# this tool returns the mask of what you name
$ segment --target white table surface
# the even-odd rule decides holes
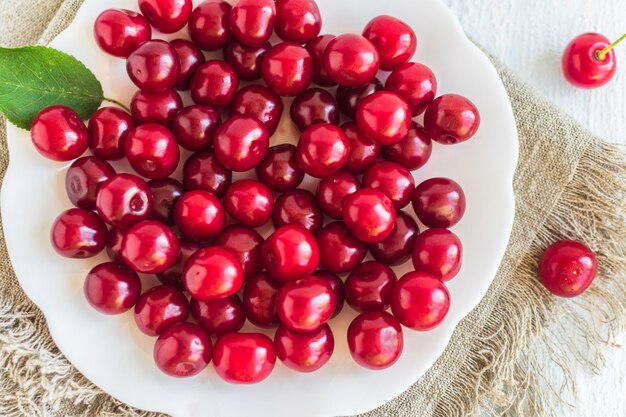
[[[469,35],[547,97],[591,131],[613,143],[626,144],[626,41],[616,48],[618,64],[617,74],[609,84],[597,90],[583,90],[572,87],[563,78],[560,68],[560,62],[562,51],[572,38],[584,32],[600,32],[613,41],[626,31],[626,0],[444,0],[456,14]],[[559,416],[594,417],[622,417],[626,415],[626,348],[622,347],[609,354],[606,369],[599,375],[594,375],[577,365],[575,375],[578,385],[577,397],[570,400],[577,408],[562,407],[559,411]],[[548,373],[555,382],[559,379],[557,370],[552,369]],[[622,337],[622,344],[626,343],[626,337]]]

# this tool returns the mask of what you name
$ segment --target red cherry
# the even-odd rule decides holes
[[[191,97],[196,104],[206,105],[219,110],[226,108],[231,104],[237,91],[239,80],[234,70],[231,65],[225,62],[217,60],[210,60],[198,67],[191,80],[190,85]]]
[[[132,117],[137,124],[155,123],[165,125],[169,125],[173,120],[176,115],[183,106],[182,99],[176,90],[168,90],[156,92],[138,90],[132,98],[130,106]]]
[[[130,78],[136,86],[142,90],[153,91],[162,91],[170,89],[174,86],[180,74],[181,66],[180,60],[176,51],[172,45],[165,41],[156,39],[145,42],[132,52],[127,59],[126,66],[127,71]]]
[[[313,59],[307,50],[303,47],[297,44],[289,42],[283,42],[272,47],[266,54],[262,64],[262,70],[263,78],[270,89],[281,96],[297,96],[308,88],[313,78]]]
[[[148,182],[148,184],[153,194],[153,209],[152,218],[165,224],[172,226],[175,224],[174,220],[173,211],[175,204],[184,192],[183,185],[178,181],[172,178],[166,178],[164,179],[152,180]]]
[[[305,91],[296,97],[291,106],[290,111],[290,117],[299,130],[302,131],[315,124],[326,123],[338,125],[340,117],[335,99],[330,93],[323,89],[317,88],[313,88]]]
[[[343,204],[346,197],[361,188],[361,184],[353,174],[343,170],[337,172],[322,179],[319,183],[316,193],[317,202],[326,215],[336,219],[341,219],[343,211]]]
[[[378,52],[372,43],[362,36],[354,34],[343,34],[331,41],[328,45],[324,54],[323,63],[325,69],[331,78],[340,85],[351,88],[363,87],[374,79],[379,69],[380,60]]]
[[[266,53],[271,48],[271,44],[267,42],[259,46],[250,46],[243,44],[234,38],[223,47],[223,59],[233,67],[240,80],[249,81],[257,80],[262,77],[262,63]]]
[[[191,39],[196,46],[207,51],[211,51],[220,49],[228,42],[231,37],[230,20],[231,6],[228,2],[221,0],[209,0],[203,2],[194,9],[189,20],[188,28]]]
[[[317,242],[313,234],[302,227],[297,225],[288,225],[277,229],[265,242],[262,247],[262,258],[264,266],[271,277],[282,282],[300,279],[308,276],[316,270],[320,260],[320,250]]]
[[[198,301],[194,299],[191,300],[191,311],[193,316],[201,327],[211,336],[220,336],[227,333],[238,332],[244,325],[246,318],[244,309],[242,304],[236,296],[229,297],[207,302]]]
[[[317,203],[314,195],[308,191],[299,189],[286,192],[276,199],[272,216],[274,227],[277,229],[283,226],[291,224],[299,225],[313,233],[320,229],[323,225],[323,215]]]
[[[407,135],[412,122],[410,109],[407,103],[398,95],[394,93],[385,91],[381,91],[373,94],[366,98],[358,105],[356,119],[359,129],[366,137],[382,145],[391,145],[401,140]]]
[[[396,68],[389,76],[385,84],[385,89],[396,93],[402,97],[409,105],[413,116],[417,116],[423,113],[427,107],[436,97],[437,83],[435,75],[427,66],[417,63],[405,63]]]
[[[352,235],[343,222],[334,222],[327,225],[316,234],[320,248],[320,262],[323,268],[331,272],[339,274],[352,271],[362,262],[367,254],[367,245],[357,239]]]
[[[463,142],[471,138],[478,130],[480,123],[480,115],[478,110],[474,104],[469,100],[462,96],[454,94],[445,94],[434,100],[428,107],[424,116],[424,123],[425,131],[431,139],[442,144],[454,144]]]
[[[586,246],[580,242],[568,240],[564,240],[555,243],[548,248],[540,260],[538,270],[540,279],[544,286],[552,293],[560,297],[575,297],[583,293],[591,284],[596,276],[598,265],[597,259],[594,253]]]
[[[110,315],[114,315],[121,314],[131,309],[135,304],[141,293],[141,282],[137,274],[127,267],[110,262],[101,264],[93,268],[88,274],[84,283],[84,294],[89,304],[100,313]]]
[[[391,307],[395,318],[403,325],[414,330],[425,331],[435,328],[443,321],[449,310],[450,304],[450,296],[447,288],[442,281],[425,272],[409,272],[398,281],[393,291]]]
[[[616,45],[623,37],[612,45],[605,36],[595,33],[586,33],[576,37],[569,43],[564,52],[562,58],[562,68],[564,75],[568,82],[577,87],[589,89],[601,87],[610,81],[613,77],[616,71],[616,60],[614,51],[611,47]]]
[[[125,229],[136,223],[149,218],[153,208],[153,198],[152,193],[147,183],[139,177],[129,174],[118,174],[103,183],[102,183],[98,191],[96,199],[96,206],[98,214],[104,222],[121,229]]]
[[[237,256],[229,250],[218,247],[208,247],[200,250],[193,255],[185,264],[183,274],[183,281],[184,285],[191,297],[200,301],[211,301],[230,296],[236,293],[242,287],[244,279],[244,272],[241,264]]]
[[[308,174],[314,177],[323,178],[328,176],[338,171],[346,162],[348,158],[350,150],[350,145],[348,139],[340,128],[334,125],[328,124],[318,124],[310,127],[301,134],[297,147],[297,156],[299,166]]]
[[[270,135],[274,134],[279,124],[284,108],[281,98],[275,93],[266,87],[259,85],[252,85],[243,88],[238,92],[234,99],[230,109],[233,115],[238,115],[254,117],[264,124]]]
[[[106,251],[108,256],[111,261],[117,264],[125,264],[121,255],[121,247],[124,234],[122,230],[116,228],[112,228],[109,230],[106,247]]]
[[[414,180],[411,172],[402,166],[392,162],[383,161],[375,164],[368,169],[363,178],[363,187],[379,190],[389,197],[396,209],[402,208],[410,203],[415,187]]]
[[[328,271],[318,270],[313,275],[322,279],[326,281],[330,286],[335,296],[336,303],[334,312],[332,318],[337,317],[343,308],[345,299],[344,282],[336,275]]]
[[[348,122],[341,126],[341,127],[350,143],[350,153],[347,161],[343,168],[348,171],[354,174],[362,174],[377,161],[381,148],[379,144],[365,137],[359,130],[355,122]]]
[[[417,40],[414,31],[404,22],[396,18],[386,15],[381,15],[371,20],[366,26],[363,32],[363,36],[367,39],[375,46],[379,53],[380,57],[380,69],[387,71],[393,70],[410,59],[415,53],[417,45]]]
[[[274,205],[273,193],[264,185],[256,180],[244,179],[233,183],[226,191],[223,201],[226,212],[236,221],[246,226],[255,228],[263,225],[269,221],[271,217]]]
[[[361,314],[353,320],[348,328],[348,332],[347,336],[349,349],[353,359],[360,365],[368,369],[379,370],[387,368],[394,364],[399,358],[403,349],[403,335],[401,326],[395,318],[387,312],[381,311],[372,311]]]
[[[167,329],[160,335],[155,344],[153,354],[155,362],[160,370],[169,376],[178,377],[190,377],[198,374],[205,369],[211,359],[211,340],[207,333],[197,325],[192,323],[183,322],[175,324]]]
[[[185,39],[177,39],[170,42],[176,51],[181,63],[181,68],[179,76],[174,87],[179,90],[189,90],[191,78],[199,66],[206,60],[201,50],[193,43]]]
[[[276,357],[272,340],[263,334],[253,333],[230,333],[220,337],[215,344],[213,355],[214,365],[217,375],[229,383],[238,384],[253,384],[258,383],[270,376],[276,361]]]
[[[337,37],[333,35],[322,35],[310,41],[306,44],[306,48],[309,52],[313,59],[314,68],[313,81],[320,86],[331,87],[337,84],[329,75],[325,69],[323,63],[324,54],[329,43]]]
[[[178,165],[180,154],[179,147],[173,134],[166,128],[158,124],[150,123],[135,128],[128,136],[125,142],[125,154],[130,164],[137,173],[148,178],[153,179],[165,178],[172,174]]]
[[[381,150],[384,157],[388,160],[399,164],[412,171],[421,168],[429,160],[432,153],[432,141],[426,134],[422,126],[412,121],[408,134],[402,139],[394,144],[382,147]]]
[[[327,281],[315,276],[311,276],[298,280],[288,282],[279,290],[276,301],[276,306],[278,315],[282,323],[292,330],[304,332],[316,330],[329,320],[335,311],[336,301],[334,293]]]
[[[345,283],[345,301],[352,307],[359,312],[379,310],[385,310],[390,306],[392,293],[397,277],[391,268],[379,262],[373,261],[369,261],[360,265],[350,274]]]
[[[343,219],[350,231],[360,240],[365,243],[377,243],[387,238],[391,233],[395,224],[396,216],[395,209],[392,202],[385,194],[380,191],[368,188],[363,188],[347,196],[344,201],[343,208]]]
[[[199,244],[184,240],[180,240],[180,251],[175,264],[164,272],[156,274],[159,281],[163,284],[173,286],[182,291],[186,291],[182,281],[182,276],[183,268],[188,259],[199,250],[203,247]]]
[[[219,197],[223,194],[230,185],[232,181],[232,173],[223,166],[217,159],[211,150],[206,150],[191,155],[187,160],[183,169],[183,182],[185,187],[189,190],[204,190],[209,191]]]
[[[98,110],[91,118],[88,126],[90,142],[89,146],[94,156],[107,160],[118,160],[124,158],[124,143],[129,132],[133,130],[135,126],[134,122],[130,114],[116,107],[105,107]]]
[[[452,232],[446,229],[435,228],[427,230],[420,234],[416,240],[412,257],[413,263],[416,270],[428,273],[445,282],[450,280],[458,274],[462,264],[462,244],[458,237]]]
[[[30,135],[34,146],[41,155],[53,161],[69,161],[77,158],[83,154],[89,145],[89,135],[85,125],[76,112],[68,107],[57,105],[42,109],[34,119],[31,125]]]
[[[264,241],[261,235],[254,230],[248,227],[237,225],[232,225],[223,230],[213,243],[216,246],[230,250],[238,256],[243,268],[245,277],[249,278],[261,272],[263,268],[261,257],[261,247]]]
[[[276,192],[283,192],[295,189],[302,183],[305,174],[303,170],[299,167],[296,154],[297,150],[296,147],[290,144],[283,144],[270,147],[264,159],[255,168],[257,178],[272,190]]]
[[[143,221],[132,226],[125,234],[122,243],[122,249],[121,254],[126,264],[139,273],[154,274],[163,272],[171,267],[177,262],[180,251],[180,244],[177,238],[167,225],[157,221]]]
[[[50,238],[53,247],[56,252],[64,257],[75,258],[89,258],[94,256],[101,252],[105,247],[108,237],[108,232],[106,226],[98,216],[92,212],[84,209],[74,208],[66,211],[59,215],[54,222],[51,229]]]
[[[186,107],[178,112],[175,116],[170,126],[173,134],[174,134],[180,146],[191,151],[198,151],[209,148],[213,142],[213,138],[218,128],[221,124],[221,117],[217,111],[208,106],[196,105]]]
[[[174,208],[174,218],[177,226],[184,237],[195,242],[202,242],[216,237],[222,230],[224,226],[226,217],[224,209],[220,201],[213,193],[203,190],[195,190],[186,193],[179,199]]]
[[[257,327],[269,328],[277,326],[280,322],[276,309],[276,298],[281,284],[275,281],[264,271],[252,277],[247,281],[243,291],[243,303],[248,320]]]
[[[288,367],[297,371],[307,373],[316,371],[326,364],[332,355],[334,348],[334,339],[331,328],[326,324],[318,329],[310,332],[296,332],[283,325],[278,328],[274,337],[274,343],[277,357]]]
[[[184,322],[189,315],[189,303],[183,293],[174,287],[165,285],[152,288],[140,296],[135,306],[134,315],[137,326],[144,333],[150,336],[156,336],[162,333],[169,327],[177,323]]]
[[[276,9],[274,0],[238,0],[234,5],[231,12],[230,19],[231,29],[234,36],[244,44],[252,46],[260,46],[269,40],[272,34],[276,17]]]
[[[402,264],[411,258],[415,242],[419,233],[419,229],[415,221],[411,216],[400,210],[396,211],[396,222],[392,232],[387,238],[380,242],[370,245],[370,252],[376,260],[387,265],[398,265]]]
[[[278,0],[276,3],[276,13],[275,30],[278,36],[283,40],[301,44],[305,43],[315,38],[319,35],[322,24],[321,14],[317,5],[314,0]]]
[[[119,9],[109,9],[101,13],[96,19],[94,26],[94,38],[101,49],[107,53],[116,57],[126,58],[140,45],[150,40],[152,33],[149,21],[143,15],[129,10]]]
[[[457,224],[463,216],[466,208],[466,201],[464,192],[460,185],[451,179],[445,178],[432,178],[421,183],[415,189],[412,202],[415,212],[422,223],[428,227],[434,228],[438,227],[443,228],[448,228]]]
[[[173,33],[182,29],[187,23],[192,12],[192,0],[139,0],[138,4],[142,14],[144,15],[154,28],[163,33]]]
[[[67,172],[65,182],[66,189],[69,199],[75,206],[89,210],[95,210],[96,206],[96,197],[98,188],[103,182],[116,175],[116,173],[112,166],[102,159],[92,156],[77,159],[70,167]]]
[[[336,98],[340,111],[351,118],[356,119],[358,105],[364,99],[375,93],[383,90],[383,85],[376,77],[372,81],[361,87],[356,88],[352,88],[341,86],[337,88]]]
[[[255,167],[262,161],[266,154],[269,146],[269,134],[263,123],[252,117],[248,116],[233,116],[218,129],[214,138],[214,149],[217,159],[227,168],[236,172],[242,172],[247,171]]]

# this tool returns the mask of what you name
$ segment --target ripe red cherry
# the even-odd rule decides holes
[[[343,34],[331,41],[328,45],[324,54],[323,63],[325,69],[331,78],[340,85],[351,88],[356,88],[364,86],[373,80],[378,72],[380,63],[379,55],[373,44],[368,40],[362,36],[355,34]]]
[[[357,111],[358,106],[362,100],[377,92],[382,91],[384,87],[380,81],[375,77],[372,81],[361,87],[355,88],[350,88],[342,86],[338,87],[336,95],[338,106],[341,112],[353,119],[356,119]]]
[[[89,145],[89,135],[85,125],[76,112],[69,108],[64,106],[56,105],[41,110],[34,119],[31,125],[30,135],[34,146],[41,155],[53,161],[69,161],[77,158],[83,154]]]
[[[462,96],[454,94],[445,94],[434,100],[428,107],[424,116],[424,127],[427,134],[431,139],[442,144],[454,144],[463,142],[471,138],[478,130],[480,123],[480,115],[478,110],[474,104],[469,100]]]
[[[251,81],[261,78],[262,74],[262,63],[266,53],[272,47],[268,41],[260,46],[251,46],[245,45],[234,38],[223,47],[223,59],[233,67],[240,80]]]
[[[602,56],[601,52],[611,45],[610,41],[602,35],[595,33],[586,33],[576,37],[569,43],[564,52],[562,58],[562,68],[565,78],[576,87],[589,89],[599,87],[609,82],[613,77],[616,71],[616,60],[614,50],[611,49]]]
[[[137,274],[128,267],[109,262],[101,264],[93,268],[87,275],[83,288],[84,294],[89,304],[100,313],[110,315],[114,315],[121,314],[131,309],[135,304],[141,293],[141,281]]]
[[[326,123],[338,125],[340,116],[335,99],[330,93],[323,89],[317,88],[313,88],[305,91],[296,97],[291,106],[290,111],[290,117],[299,130],[302,131],[315,124]]]
[[[301,44],[308,42],[317,37],[320,32],[322,24],[322,18],[318,7],[314,0],[278,0],[276,3],[276,19],[274,29],[279,37],[283,40]]]
[[[177,201],[182,195],[184,191],[182,184],[173,178],[166,178],[164,179],[152,180],[148,182],[148,184],[153,194],[153,209],[152,218],[170,226],[174,226],[173,208]]]
[[[132,226],[125,234],[122,243],[122,249],[121,254],[126,264],[139,273],[154,274],[163,272],[171,267],[177,262],[180,251],[180,244],[177,238],[168,226],[158,221],[143,221]]]
[[[412,171],[421,168],[429,160],[432,153],[432,142],[425,132],[422,126],[412,121],[408,134],[402,139],[394,144],[382,147],[381,151],[385,159],[399,164]]]
[[[445,282],[450,280],[456,276],[460,269],[462,264],[462,244],[458,237],[452,232],[447,229],[436,228],[427,230],[420,234],[416,240],[412,257],[414,267],[418,271],[426,272]]]
[[[174,286],[163,285],[152,288],[140,296],[135,306],[134,313],[135,321],[139,329],[144,333],[150,336],[156,336],[162,333],[169,327],[177,323],[186,321],[189,315],[189,303],[183,293]]]
[[[393,162],[381,161],[370,167],[366,172],[363,178],[363,187],[379,190],[389,197],[395,208],[399,209],[404,207],[410,203],[415,187],[414,180],[411,172],[402,166]]]
[[[262,64],[262,71],[263,77],[269,88],[281,96],[296,96],[306,90],[309,86],[312,80],[313,74],[313,59],[307,50],[303,47],[297,44],[289,42],[283,42],[272,47],[266,54]]]
[[[184,267],[183,276],[183,282],[187,290],[191,297],[200,301],[211,301],[226,297],[236,293],[242,287],[244,279],[244,272],[241,264],[237,256],[229,250],[218,247],[209,247],[200,250],[193,255],[187,262]]]
[[[236,38],[244,44],[252,46],[260,46],[269,40],[272,34],[276,17],[276,9],[274,0],[238,0],[233,7],[230,16],[230,21],[232,33]]]
[[[254,117],[264,124],[270,135],[274,134],[279,124],[283,112],[284,106],[280,97],[275,93],[266,87],[259,85],[252,85],[243,88],[238,92],[234,99],[230,109],[233,115],[238,115]]]
[[[319,264],[320,258],[320,252],[318,244],[313,234],[302,227],[297,225],[289,225],[277,229],[265,242],[262,247],[262,256],[263,264],[270,276],[275,279],[282,282],[300,279],[308,276],[313,273]]]
[[[347,160],[350,152],[350,145],[348,139],[340,128],[334,125],[328,124],[318,124],[310,127],[301,134],[297,147],[297,156],[299,166],[308,174],[314,177],[323,178],[328,176],[340,170]]]
[[[230,20],[231,6],[228,2],[221,0],[209,0],[202,3],[194,9],[189,20],[188,28],[190,37],[194,44],[198,47],[204,50],[209,51],[217,50],[223,47],[231,38]]]
[[[263,225],[269,221],[272,214],[274,203],[272,192],[263,184],[255,180],[248,179],[244,179],[234,183],[227,189],[223,199],[224,206],[228,214],[236,221],[246,226],[255,228]]]
[[[304,172],[298,165],[296,153],[296,147],[290,144],[283,144],[270,147],[265,157],[255,169],[257,178],[272,190],[276,192],[282,192],[295,189],[300,185],[304,177]]]
[[[187,160],[183,169],[183,183],[186,189],[191,190],[204,190],[209,191],[219,197],[223,194],[230,185],[232,181],[232,173],[219,162],[211,150],[206,150],[191,155]]]
[[[410,259],[412,254],[415,242],[419,233],[419,229],[415,221],[411,216],[400,210],[396,212],[396,222],[392,232],[387,238],[380,242],[370,245],[370,252],[376,260],[387,265],[399,265]]]
[[[107,242],[108,234],[107,228],[100,218],[92,212],[84,209],[74,208],[66,211],[59,215],[54,222],[51,230],[50,237],[52,245],[56,252],[64,257],[75,258],[87,258],[95,256],[103,250]]]
[[[403,349],[403,334],[401,326],[395,318],[390,314],[384,311],[372,311],[361,314],[353,320],[348,328],[347,336],[349,349],[352,357],[358,364],[368,369],[379,370],[387,368],[394,364],[399,358]]]
[[[224,209],[218,198],[211,192],[204,190],[195,190],[186,193],[179,199],[174,208],[174,218],[177,226],[184,237],[195,242],[202,242],[216,237],[222,230],[224,226],[226,217]]]
[[[343,204],[346,197],[361,188],[361,184],[353,174],[343,170],[335,173],[322,179],[319,183],[316,193],[317,202],[325,214],[336,219],[341,219],[343,211]]]
[[[101,13],[96,19],[94,26],[94,38],[101,49],[107,53],[116,57],[127,58],[138,46],[151,39],[152,32],[149,21],[142,15],[129,10],[119,9],[109,9]]]
[[[135,171],[141,175],[151,179],[165,178],[172,174],[178,165],[180,154],[179,147],[173,134],[166,128],[158,124],[150,123],[135,128],[128,136],[125,142],[125,154],[130,164]]]
[[[555,243],[548,248],[540,260],[538,270],[540,279],[544,286],[552,293],[560,297],[575,297],[583,293],[592,283],[596,275],[598,264],[595,254],[586,246],[580,242],[568,240],[564,240]]]
[[[402,97],[408,104],[414,117],[419,115],[425,111],[427,107],[436,97],[437,83],[435,75],[427,66],[417,63],[405,63],[396,68],[389,76],[385,84],[385,89],[396,93]]]
[[[337,84],[329,75],[325,69],[323,63],[324,53],[329,43],[337,37],[333,35],[322,35],[310,41],[306,44],[306,47],[313,59],[314,67],[313,81],[320,86],[331,87]]]
[[[263,124],[255,118],[248,116],[233,116],[218,129],[214,138],[214,149],[217,159],[227,168],[236,172],[242,172],[247,171],[255,167],[262,161],[266,154],[269,146],[269,133]]]
[[[318,270],[313,275],[320,278],[324,280],[329,284],[335,295],[336,303],[334,312],[332,318],[336,317],[340,313],[343,308],[344,303],[345,299],[344,282],[336,275],[328,271]]]
[[[248,320],[257,327],[269,328],[277,326],[280,322],[276,309],[276,298],[281,284],[275,281],[266,273],[262,272],[249,279],[246,283],[243,292],[243,303]]]
[[[430,274],[423,272],[409,272],[398,281],[393,291],[391,307],[395,318],[403,325],[414,330],[425,331],[435,328],[443,321],[449,310],[450,304],[450,295],[443,282]]]
[[[237,91],[239,80],[233,68],[228,63],[217,60],[211,60],[202,64],[196,71],[191,80],[190,85],[191,97],[196,104],[203,104],[219,110],[226,108],[230,105]]]
[[[354,174],[362,174],[377,161],[381,148],[379,144],[370,140],[360,132],[355,122],[348,122],[341,126],[341,127],[350,143],[350,153],[347,161],[343,168],[348,171]]]
[[[215,344],[213,355],[213,362],[217,374],[227,382],[235,384],[252,384],[259,383],[270,375],[275,365],[276,357],[272,340],[263,334],[253,333],[230,333],[220,337]]]
[[[385,91],[381,91],[373,94],[366,98],[358,105],[356,119],[359,129],[366,137],[382,145],[391,145],[403,139],[408,133],[412,120],[411,112],[407,103],[398,95],[394,93]]]
[[[90,141],[89,146],[94,156],[107,160],[118,160],[124,157],[124,142],[129,132],[133,130],[135,125],[131,115],[121,109],[114,107],[105,107],[100,109],[91,117],[88,127]]]
[[[182,276],[183,268],[188,259],[199,250],[203,247],[199,244],[184,240],[180,240],[180,250],[176,264],[175,264],[164,272],[156,274],[159,281],[163,284],[173,286],[184,292],[185,288],[182,281]]]
[[[363,188],[347,196],[344,201],[342,217],[348,228],[354,235],[358,239],[366,243],[377,243],[387,238],[391,233],[395,224],[396,216],[395,209],[392,202],[385,194],[380,191],[368,188]]]
[[[326,324],[318,329],[310,332],[296,332],[283,325],[278,328],[274,337],[274,343],[277,357],[288,367],[297,371],[307,373],[316,371],[326,364],[332,355],[334,348],[334,339],[331,328]]]
[[[177,39],[170,42],[173,47],[174,47],[181,62],[181,68],[179,76],[174,87],[179,90],[188,90],[190,87],[190,81],[192,76],[200,65],[205,62],[205,58],[201,50],[193,43],[185,39]]]
[[[117,264],[125,264],[121,255],[121,246],[124,235],[124,232],[121,230],[116,228],[112,228],[109,230],[106,247],[106,251],[108,256],[111,261]]]
[[[69,199],[75,206],[89,210],[95,210],[97,190],[102,183],[117,174],[112,166],[102,159],[92,156],[77,159],[70,167],[67,172],[65,182],[66,189]]]
[[[261,247],[264,241],[261,235],[254,230],[248,227],[237,225],[232,225],[223,230],[213,243],[216,246],[230,250],[237,255],[243,268],[245,277],[250,278],[259,273],[263,269],[261,257]]]
[[[323,215],[317,203],[314,195],[309,191],[297,189],[292,191],[286,192],[276,199],[272,216],[274,227],[277,229],[285,225],[294,224],[301,226],[313,233],[320,229],[323,225]]]
[[[98,214],[105,222],[113,226],[121,229],[125,229],[140,221],[148,219],[151,214],[153,207],[153,198],[152,193],[147,183],[139,177],[129,174],[118,174],[104,182],[100,187],[97,194],[96,202],[96,206]]]
[[[167,329],[160,335],[155,344],[153,354],[155,362],[160,370],[169,376],[178,377],[190,377],[198,374],[205,369],[211,359],[211,340],[207,333],[196,324],[184,322],[175,324]]]
[[[415,212],[422,223],[428,227],[433,228],[448,228],[453,226],[459,222],[463,216],[466,208],[466,201],[464,192],[460,185],[451,179],[445,178],[432,178],[421,183],[415,189],[412,202]]]
[[[229,297],[207,302],[198,301],[194,299],[191,300],[191,313],[201,327],[211,336],[220,336],[227,333],[238,332],[244,325],[246,318],[244,309],[240,300],[235,295]]]
[[[207,149],[212,145],[214,135],[221,123],[221,117],[218,112],[210,107],[201,105],[194,105],[186,107],[178,112],[175,116],[170,126],[173,134],[174,134],[180,146],[191,151],[197,151]]]
[[[126,67],[129,77],[137,87],[143,90],[154,91],[162,91],[173,88],[180,74],[181,67],[180,60],[176,51],[172,45],[165,41],[161,40],[151,40],[142,44],[130,54],[127,60]]]
[[[350,274],[345,283],[345,301],[352,307],[359,312],[380,310],[384,310],[388,308],[391,302],[392,292],[397,279],[396,275],[391,268],[379,262],[373,261],[369,261],[360,265]]]
[[[416,35],[409,25],[398,19],[387,15],[381,15],[371,20],[366,26],[363,32],[363,36],[371,42],[376,48],[380,56],[380,69],[387,71],[393,70],[410,59],[415,53],[417,45]]]
[[[329,320],[335,311],[336,301],[334,293],[330,285],[325,280],[315,276],[310,276],[302,279],[286,283],[279,291],[277,296],[276,305],[278,315],[282,323],[292,330],[305,332],[316,330]]]
[[[176,90],[168,90],[155,92],[138,90],[133,96],[130,104],[131,114],[134,120],[138,124],[155,123],[165,125],[169,125],[173,120],[176,115],[183,106],[182,99]]]
[[[343,222],[333,222],[322,228],[316,235],[320,246],[320,262],[322,267],[330,272],[338,274],[352,271],[362,262],[367,254],[367,245],[357,239],[352,235]]]
[[[139,0],[138,4],[142,14],[144,15],[154,28],[163,33],[173,33],[182,29],[187,23],[192,12],[192,0]]]

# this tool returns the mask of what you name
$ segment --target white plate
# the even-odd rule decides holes
[[[421,377],[444,350],[457,323],[478,304],[493,280],[507,244],[514,216],[513,175],[517,160],[517,133],[510,104],[501,81],[487,57],[466,38],[458,22],[448,9],[438,0],[367,0],[318,0],[324,19],[323,33],[359,32],[370,19],[380,14],[389,14],[402,18],[415,29],[419,42],[416,60],[432,67],[439,81],[439,93],[460,93],[473,100],[481,112],[482,126],[474,139],[456,146],[435,146],[431,161],[414,175],[418,182],[433,176],[448,176],[459,182],[467,194],[468,208],[463,221],[453,229],[462,239],[465,249],[463,270],[449,285],[452,303],[448,317],[436,330],[424,333],[405,330],[405,351],[396,365],[386,370],[375,372],[360,368],[350,359],[345,338],[346,327],[354,314],[349,307],[332,325],[336,341],[336,350],[330,362],[317,373],[299,374],[279,364],[267,380],[255,386],[233,386],[219,380],[211,368],[190,380],[173,379],[159,372],[152,361],[152,339],[137,331],[130,313],[120,317],[105,317],[89,307],[82,294],[82,282],[89,268],[105,260],[105,255],[86,261],[67,260],[56,255],[49,244],[49,229],[55,217],[70,206],[64,191],[65,166],[44,159],[37,154],[27,132],[10,125],[8,131],[10,166],[4,180],[1,199],[5,237],[15,272],[24,290],[45,314],[53,338],[63,353],[87,378],[118,399],[141,409],[164,412],[177,417],[204,416],[323,416],[356,414],[370,410],[394,398]],[[52,42],[51,46],[69,53],[82,60],[101,80],[107,96],[129,102],[134,90],[125,73],[123,60],[113,59],[100,52],[92,37],[92,24],[102,10],[112,7],[136,9],[135,0],[86,0],[70,26]],[[273,137],[274,144],[292,140],[285,123],[282,132]],[[409,270],[409,264],[397,269],[398,276]]]

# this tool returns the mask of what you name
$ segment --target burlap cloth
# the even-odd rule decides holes
[[[499,64],[495,62],[510,96],[520,133],[520,160],[515,179],[517,214],[510,242],[496,279],[482,302],[458,327],[446,351],[424,377],[397,399],[368,415],[375,416],[458,416],[478,413],[500,415],[538,416],[552,414],[555,401],[576,389],[569,375],[569,368],[575,360],[598,372],[603,363],[602,351],[626,328],[626,217],[626,162],[622,151],[596,138],[535,93]],[[98,389],[72,367],[51,341],[43,316],[22,292],[13,273],[4,242],[0,238],[0,416],[145,416],[150,415],[120,403]],[[548,294],[538,283],[535,272],[538,257],[550,243],[562,238],[577,238],[589,244],[599,257],[600,275],[589,291],[576,300],[558,300]],[[46,43],[68,25],[82,0],[0,0],[0,45],[5,46]],[[553,387],[542,375],[547,361],[555,361],[563,374],[562,384]],[[0,131],[0,172],[4,175],[8,162],[4,123]]]

